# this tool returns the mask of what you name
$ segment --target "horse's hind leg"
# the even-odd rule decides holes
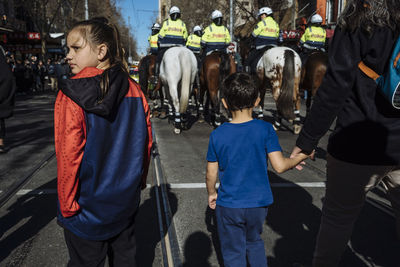
[[[299,134],[301,130],[301,119],[300,114],[301,100],[299,95],[298,93],[294,95],[296,95],[295,106],[294,115],[295,113],[295,118],[293,123],[294,127],[294,134]]]
[[[221,118],[220,109],[219,96],[219,92],[212,91],[214,92],[210,92],[210,98],[212,106],[212,109],[214,117],[214,126],[218,126],[217,127],[221,125]]]

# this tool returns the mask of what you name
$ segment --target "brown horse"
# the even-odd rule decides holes
[[[162,108],[165,106],[164,95],[160,89],[161,85],[161,81],[155,84],[155,73],[156,55],[147,55],[141,59],[138,66],[139,72],[139,82],[140,86],[146,97],[149,97],[153,102],[153,112],[152,110],[154,116],[159,116],[159,110],[158,112],[159,107],[157,101],[157,92],[160,102],[161,110],[165,110]],[[162,111],[162,117],[165,117],[165,111]]]
[[[204,95],[207,91],[207,99],[205,108],[207,109],[210,101],[211,101],[212,112],[215,117],[212,121],[215,127],[221,125],[220,102],[220,87],[224,79],[231,74],[236,73],[236,66],[233,55],[219,52],[214,52],[205,57],[202,67],[200,71],[200,96],[198,97],[199,107],[199,116],[202,117]]]
[[[315,95],[322,82],[322,81],[327,69],[328,59],[327,53],[318,51],[311,53],[306,62],[302,67],[301,82],[301,88],[307,92],[306,109],[307,115],[310,110],[311,104],[312,99]]]

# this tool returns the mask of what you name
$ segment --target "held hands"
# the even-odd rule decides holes
[[[308,158],[309,158],[312,160],[316,159],[315,158],[315,150],[312,151],[311,154],[305,154],[299,147],[295,146],[292,151],[290,158],[294,158],[298,157],[303,159],[304,160]],[[305,162],[303,161],[301,161],[300,164],[294,167],[298,170],[302,170],[304,168],[300,165],[305,165]]]
[[[216,207],[217,194],[218,195],[215,191],[215,193],[209,194],[208,199],[208,204],[210,208],[214,210]]]

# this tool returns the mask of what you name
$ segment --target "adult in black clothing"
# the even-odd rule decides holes
[[[388,63],[392,50],[400,31],[400,0],[349,0],[339,20],[329,51],[328,69],[323,82],[318,91],[310,113],[298,138],[292,155],[296,155],[299,151],[311,151],[316,148],[318,142],[336,118],[335,130],[330,136],[328,146],[326,191],[322,211],[322,218],[313,260],[313,267],[321,266],[328,267],[337,266],[352,232],[353,226],[364,204],[366,193],[379,183],[384,183],[396,215],[397,234],[400,238],[400,111],[395,109],[383,98],[375,82],[360,71],[357,64],[361,61],[381,75]]]
[[[4,145],[5,131],[5,119],[11,117],[13,113],[14,101],[15,94],[16,90],[16,86],[15,84],[14,77],[6,61],[4,54],[0,50],[0,153],[5,153],[6,149]]]

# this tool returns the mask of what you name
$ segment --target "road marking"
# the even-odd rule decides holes
[[[311,188],[324,188],[326,183],[322,182],[299,182],[297,183],[271,183],[271,187],[286,188],[296,187]],[[169,184],[169,187],[173,189],[189,189],[206,188],[206,187],[205,183],[177,183],[173,184]],[[217,186],[219,186],[219,183],[217,183]]]
[[[300,182],[298,183],[271,183],[271,187],[286,188],[293,188],[297,187],[310,188],[325,188],[325,182]],[[56,194],[58,190],[54,189],[24,189],[19,191],[15,194],[20,196],[23,195],[39,195]],[[199,189],[206,188],[205,183],[174,183],[167,185],[173,189]],[[151,188],[152,186],[151,184],[147,184],[146,188]],[[4,191],[0,190],[1,195]],[[219,186],[219,183],[216,184]]]

